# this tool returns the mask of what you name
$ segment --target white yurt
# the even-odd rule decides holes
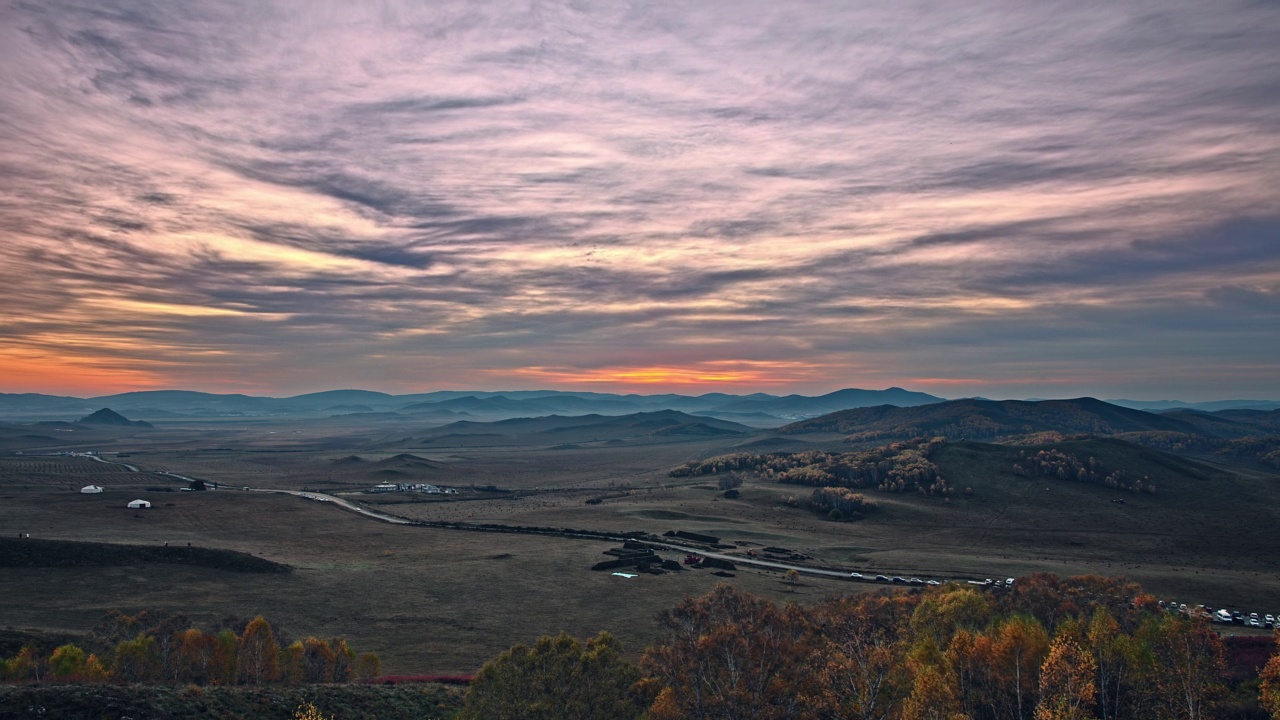
[[[82,488],[80,492],[84,494],[96,494],[101,493],[105,490],[100,486],[94,485],[89,485]]]
[[[128,503],[128,508],[133,509],[151,508],[151,504],[149,501],[138,499]]]

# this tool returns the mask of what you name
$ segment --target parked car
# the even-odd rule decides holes
[[[875,580],[879,582],[888,582],[889,580],[890,579],[886,576],[882,575],[876,575]]]

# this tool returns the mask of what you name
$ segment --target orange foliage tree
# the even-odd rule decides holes
[[[664,638],[646,653],[641,664],[648,677],[645,686],[657,692],[648,716],[652,720],[672,720],[687,718],[713,718],[767,720],[811,717],[804,699],[818,690],[813,686],[818,674],[805,660],[814,657],[812,635],[802,611],[791,605],[781,609],[768,600],[754,596],[722,583],[706,596],[687,599],[660,616]]]

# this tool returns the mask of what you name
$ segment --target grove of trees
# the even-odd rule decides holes
[[[329,640],[312,637],[285,643],[282,635],[261,615],[245,624],[241,632],[225,627],[215,634],[189,625],[185,618],[147,611],[134,617],[113,611],[88,638],[100,651],[90,652],[73,643],[61,645],[45,656],[35,645],[26,645],[13,658],[0,658],[0,681],[116,682],[138,684],[255,685],[274,683],[341,683],[381,675],[380,661],[376,653],[357,654],[342,637]]]
[[[684,464],[669,471],[670,477],[688,477],[729,472],[748,471],[757,473],[761,478],[779,483],[831,488],[865,489],[891,493],[916,492],[924,495],[949,496],[954,492],[930,458],[946,442],[943,437],[896,442],[872,449],[845,453],[817,451],[760,454],[736,453]]]
[[[468,717],[614,717],[622,719],[829,720],[848,718],[879,720],[1208,720],[1220,717],[1280,717],[1280,655],[1272,658],[1255,683],[1232,686],[1226,673],[1223,641],[1204,619],[1164,611],[1133,582],[1090,576],[1066,579],[1042,575],[1020,579],[1017,588],[997,594],[957,584],[913,592],[885,592],[830,598],[812,606],[780,605],[724,584],[704,596],[687,599],[660,616],[661,638],[630,670],[608,638],[609,662],[585,663],[589,651],[566,636],[542,639],[533,649],[519,646],[486,667],[469,690],[468,706],[476,709]],[[608,706],[565,715],[567,707],[582,707],[582,687],[607,687]],[[623,685],[632,677],[639,679],[628,691]]]

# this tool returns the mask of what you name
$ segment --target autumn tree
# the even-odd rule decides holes
[[[905,646],[900,639],[915,606],[915,598],[902,595],[864,595],[856,597],[843,597],[820,604],[810,612],[811,623],[821,640],[813,659],[818,669],[817,684],[822,690],[813,696],[813,704],[821,717],[856,718],[860,720],[884,720],[896,712],[911,688],[911,679],[905,664]]]
[[[334,716],[324,714],[312,703],[308,702],[299,706],[294,713],[291,720],[334,720]]]
[[[280,671],[279,679],[285,683],[298,684],[303,682],[305,674],[305,651],[302,641],[295,641],[280,651],[280,657],[279,661]]]
[[[1082,720],[1095,717],[1093,710],[1096,696],[1095,679],[1097,668],[1093,655],[1086,650],[1069,633],[1060,633],[1052,643],[1040,671],[1040,699],[1035,711],[1035,720]]]
[[[238,651],[236,677],[240,683],[257,685],[276,680],[279,676],[279,647],[270,623],[263,616],[258,616],[247,625],[241,638]]]
[[[1138,636],[1146,651],[1142,657],[1143,686],[1147,689],[1147,696],[1142,700],[1152,713],[1178,720],[1206,720],[1214,717],[1214,706],[1224,693],[1223,677],[1225,672],[1224,648],[1220,637],[1203,621],[1176,614],[1165,614],[1148,620],[1139,630]]]
[[[1123,632],[1118,622],[1111,612],[1104,607],[1098,607],[1089,621],[1086,634],[1086,642],[1093,657],[1096,670],[1095,683],[1098,713],[1102,720],[1119,720],[1130,698],[1130,684],[1133,680],[1137,653],[1133,639]]]
[[[663,638],[648,650],[641,663],[647,676],[644,686],[655,698],[648,715],[650,720],[670,720],[676,718],[724,718],[730,720],[765,720],[806,717],[806,699],[818,691],[813,686],[817,674],[802,661],[813,656],[812,635],[803,612],[791,605],[780,609],[767,599],[755,597],[723,583],[710,593],[699,598],[688,598],[659,617]]]
[[[612,635],[603,632],[584,644],[564,632],[555,637],[543,636],[532,646],[516,645],[483,667],[471,684],[459,720],[558,720],[565,717],[586,720],[628,720],[639,717],[644,707],[631,688],[639,678],[639,670],[622,657],[620,644]]]
[[[1270,713],[1272,720],[1280,720],[1280,627],[1276,627],[1273,635],[1277,649],[1261,671],[1259,675],[1260,681],[1260,703]]]
[[[969,720],[969,716],[963,712],[945,668],[931,665],[923,665],[917,669],[911,693],[903,704],[902,720]]]
[[[979,645],[987,676],[986,689],[987,699],[995,716],[1022,720],[1030,717],[1038,698],[1040,668],[1049,650],[1049,637],[1038,621],[1025,616],[1013,616],[988,631],[988,642]]]
[[[235,683],[240,643],[240,639],[235,632],[229,629],[223,629],[214,637],[214,649],[209,671],[210,682],[220,685],[229,685]]]
[[[154,683],[160,679],[163,667],[157,650],[155,637],[141,633],[131,640],[122,641],[115,648],[112,673],[115,680],[127,683]]]
[[[341,637],[330,640],[330,646],[334,654],[333,682],[344,683],[350,681],[356,672],[357,658],[356,651],[349,647],[345,639]],[[379,673],[374,673],[373,677],[376,677]]]
[[[40,680],[44,671],[44,663],[37,648],[33,645],[24,645],[18,653],[6,663],[5,672],[5,679],[14,680]]]
[[[204,685],[212,681],[212,674],[217,646],[217,639],[212,635],[197,628],[190,628],[179,634],[177,655],[178,675],[180,680]]]
[[[59,678],[68,678],[79,677],[84,674],[86,662],[86,653],[80,648],[73,644],[67,644],[56,648],[50,656],[48,665],[50,677]]]
[[[382,672],[380,656],[373,652],[367,652],[360,655],[355,665],[356,673],[360,679],[372,679],[381,676]]]
[[[986,595],[970,588],[945,588],[938,592],[930,594],[922,599],[911,616],[910,629],[912,637],[918,641],[927,638],[939,648],[945,651],[958,629],[980,630],[988,625],[993,617],[993,608]]]

